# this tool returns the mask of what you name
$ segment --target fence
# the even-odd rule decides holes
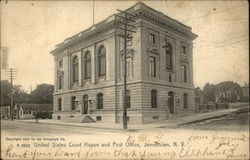
[[[227,103],[216,103],[212,104],[202,104],[198,105],[197,109],[199,110],[197,111],[207,111],[219,109],[228,109],[229,108],[229,104]]]

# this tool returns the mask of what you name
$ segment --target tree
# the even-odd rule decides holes
[[[1,106],[5,106],[10,105],[11,89],[11,85],[9,81],[5,80],[1,80]],[[31,101],[29,99],[29,94],[28,94],[24,91],[22,90],[20,85],[14,85],[13,88],[13,98],[14,104],[17,103],[23,103]]]
[[[231,102],[231,103],[239,101],[241,98],[242,100],[243,94],[242,89],[240,85],[238,83],[231,81],[224,81],[226,82],[222,82],[218,84],[217,85],[216,95],[219,95],[219,97],[218,97],[221,103],[222,102],[229,102],[227,103]]]
[[[10,85],[9,81],[5,80],[1,80],[1,106],[5,106],[10,105],[10,101],[11,87],[11,83]]]
[[[215,85],[207,83],[206,84],[203,89],[203,103],[214,102],[220,102],[233,103],[241,100],[243,96],[242,88],[241,87],[238,83],[231,81],[225,81]]]
[[[212,84],[206,83],[203,89],[203,103],[215,102],[216,85]]]
[[[31,102],[34,103],[40,103],[47,104],[45,103],[52,104],[53,102],[53,96],[54,86],[49,84],[41,84],[37,86],[35,90],[31,92]]]
[[[201,104],[202,103],[203,91],[199,88],[201,87],[196,87],[195,90],[195,104]]]

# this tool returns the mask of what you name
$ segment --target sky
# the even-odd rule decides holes
[[[8,4],[1,0],[1,46],[8,46],[9,50],[8,63],[8,67],[17,68],[17,76],[14,80],[14,84],[20,84],[24,90],[28,92],[39,84],[43,83],[54,84],[54,61],[53,56],[49,53],[55,48],[54,46],[62,42],[67,38],[88,28],[93,24],[93,1],[8,1]],[[193,41],[193,53],[194,85],[202,88],[207,82],[215,84],[224,81],[234,81],[243,86],[245,82],[249,82],[249,52],[248,5],[247,1],[141,1],[149,6],[186,25],[192,27],[192,32],[198,35],[198,38]],[[97,23],[105,19],[112,14],[117,13],[116,9],[124,10],[134,5],[138,1],[95,1],[94,21]],[[6,78],[5,71],[1,69],[1,79]]]

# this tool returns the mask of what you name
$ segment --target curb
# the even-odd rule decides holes
[[[51,123],[41,122],[37,121],[39,122],[24,121],[19,121],[17,122],[30,123],[35,123],[42,124],[57,125],[65,126],[78,127],[86,128],[101,129],[106,129],[110,130],[123,131],[123,129],[111,128],[100,127],[88,126],[75,125],[62,123]],[[125,131],[132,131],[139,130],[141,129],[128,129]]]
[[[196,123],[202,122],[208,120],[219,118],[225,117],[229,115],[230,113],[226,114],[225,114],[217,116],[206,118],[193,121],[179,124],[176,124],[179,126],[191,124]]]

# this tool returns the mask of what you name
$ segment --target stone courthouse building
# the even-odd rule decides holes
[[[128,117],[128,123],[134,123],[139,124],[156,122],[161,120],[192,113],[195,111],[195,100],[193,80],[193,64],[192,41],[198,36],[191,32],[191,28],[149,7],[143,3],[139,2],[125,11],[136,16],[133,18],[136,32],[132,34],[133,40],[128,48],[127,57],[127,61],[128,107],[127,111]],[[55,49],[50,52],[54,55],[55,67],[55,85],[53,111],[53,118],[75,122],[81,122],[86,115],[92,117],[95,121],[117,123],[122,123],[123,91],[123,39],[117,35],[123,31],[116,26],[118,20],[117,16],[113,15],[103,21],[73,36],[68,38],[63,42],[57,45]]]

